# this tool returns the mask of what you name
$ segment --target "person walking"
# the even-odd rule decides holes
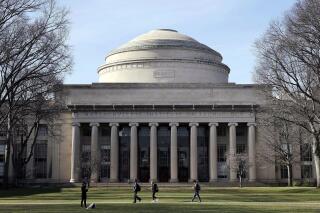
[[[151,180],[151,184],[152,188],[151,186],[152,192],[152,202],[158,202],[158,200],[156,196],[156,193],[159,191],[157,183],[156,183],[152,181]]]
[[[88,190],[85,183],[83,183],[81,189],[81,206],[82,208],[84,203],[84,207],[87,208],[86,200],[87,198],[87,194]]]
[[[137,199],[138,199],[140,203],[142,199],[138,196],[138,192],[141,191],[141,188],[139,184],[138,183],[137,179],[135,179],[133,189],[134,195],[133,199],[134,198],[133,204],[134,202],[135,204]]]
[[[197,196],[199,200],[200,203],[201,201],[200,194],[199,194],[201,189],[200,186],[199,182],[197,181],[199,180],[194,180],[194,186],[193,187],[194,191],[194,195],[192,201],[192,203]]]

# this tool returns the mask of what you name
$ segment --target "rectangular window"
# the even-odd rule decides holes
[[[100,177],[103,178],[109,178],[110,176],[110,146],[108,145],[101,145],[101,158],[100,173]]]
[[[312,165],[301,165],[301,176],[303,179],[307,178],[311,178],[313,177],[312,172]]]
[[[284,143],[282,145],[281,143],[281,148],[284,152],[288,153],[292,153],[292,144]]]
[[[5,150],[5,146],[4,144],[0,144],[0,177],[3,177],[4,173],[4,163],[5,157],[4,159]]]
[[[81,162],[84,163],[89,162],[90,164],[91,154],[91,145],[82,145],[81,156]]]
[[[169,165],[169,155],[168,155],[169,153],[167,151],[159,150],[159,166],[161,167],[165,167]]]
[[[236,153],[238,154],[242,154],[246,153],[246,144],[236,144]]]
[[[0,130],[0,137],[6,137],[7,131],[3,130]]]
[[[226,144],[218,144],[218,162],[226,162],[227,157],[226,152]]]
[[[47,143],[45,142],[38,142],[35,144],[34,151],[34,174],[35,178],[46,178],[47,176]]]
[[[22,160],[25,160],[27,155],[27,149],[25,146],[21,151],[22,147],[20,143],[16,143],[14,144],[13,145],[13,151],[12,149],[13,156],[16,162],[18,162]],[[17,178],[18,178],[22,179],[26,177],[26,165],[22,165],[22,167],[19,174],[17,174]],[[19,153],[22,152],[21,158],[19,160]]]
[[[106,163],[110,163],[110,146],[104,145],[102,145],[101,148],[101,158],[102,162]]]
[[[102,164],[100,170],[100,177],[103,178],[109,178],[110,176],[110,165],[108,165]]]
[[[280,170],[281,174],[281,179],[285,179],[288,178],[288,171],[287,166],[283,165],[282,164],[280,168],[281,172]]]
[[[311,162],[312,160],[312,148],[310,144],[302,144],[300,148],[301,152],[301,161],[306,161]]]
[[[38,136],[47,136],[48,134],[48,130],[47,125],[43,124],[40,124],[39,127],[38,132]]]
[[[142,150],[139,152],[140,156],[139,161],[140,165],[138,166],[142,167],[145,167],[149,165],[149,152],[146,150]]]
[[[82,145],[81,148],[81,166],[82,178],[86,177],[89,178],[91,174],[90,159],[91,161],[91,146],[89,145]]]

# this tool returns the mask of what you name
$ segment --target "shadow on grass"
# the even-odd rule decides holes
[[[29,196],[34,195],[42,194],[55,193],[60,193],[62,190],[62,188],[58,187],[46,187],[40,186],[42,187],[31,187],[25,188],[27,187],[21,188],[16,188],[0,189],[0,198],[19,197]]]

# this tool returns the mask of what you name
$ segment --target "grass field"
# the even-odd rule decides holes
[[[20,189],[0,190],[0,212],[17,212],[21,213],[38,212],[53,213],[70,212],[127,212],[131,213],[140,212],[172,212],[176,213],[199,212],[281,212],[320,212],[320,190],[315,188],[307,187],[293,187],[289,188],[285,187],[251,187],[239,189],[240,188],[214,188],[202,187],[201,195],[203,203],[191,203],[192,193],[191,187],[180,187],[160,188],[160,192],[158,193],[159,203],[151,203],[151,193],[149,188],[143,186],[140,195],[143,199],[141,203],[132,204],[132,194],[130,186],[126,187],[108,187],[90,188],[88,194],[88,203],[96,202],[98,209],[90,210],[81,209],[80,204],[80,188],[46,188]]]

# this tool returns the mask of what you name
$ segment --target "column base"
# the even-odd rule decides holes
[[[256,182],[256,179],[249,179],[249,182],[253,183],[251,182]]]
[[[214,183],[218,182],[218,179],[211,179],[210,178],[209,183]]]
[[[120,181],[117,179],[111,179],[110,178],[109,183],[118,183]]]
[[[71,180],[68,182],[73,183],[79,182],[75,179],[69,179]]]
[[[188,182],[190,183],[192,183],[197,180],[195,179],[189,179]]]
[[[180,181],[177,179],[170,179],[169,182],[172,183],[178,183]]]
[[[137,179],[138,183],[139,181],[137,178],[131,178],[131,180],[130,178],[128,182],[130,183],[134,183],[136,179]]]
[[[158,179],[149,179],[150,184],[151,182],[151,181],[155,183],[159,182]]]

